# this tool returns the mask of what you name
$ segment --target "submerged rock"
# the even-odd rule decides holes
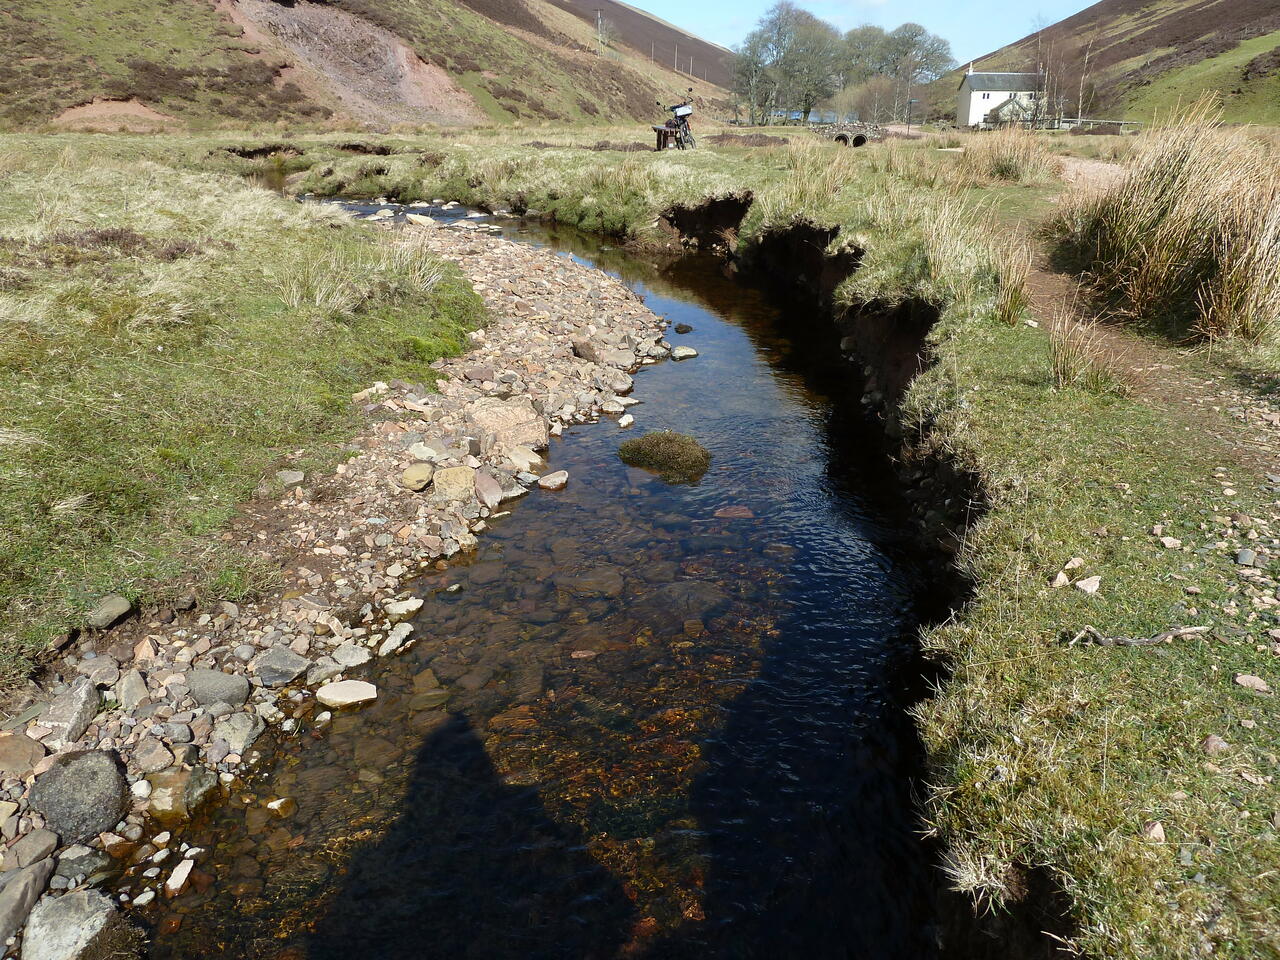
[[[43,815],[49,828],[66,842],[87,840],[114,827],[124,813],[128,791],[120,758],[115,752],[94,750],[67,753],[56,758],[52,767],[37,778],[30,794],[30,805]]]
[[[679,633],[686,621],[694,620],[705,621],[721,612],[729,603],[729,595],[713,584],[700,581],[676,581],[659,587],[651,592],[635,607],[638,617],[658,629]]]
[[[189,819],[204,801],[208,799],[218,785],[217,775],[203,766],[190,769],[174,767],[147,776],[153,787],[147,811],[155,819],[163,823],[174,823]]]
[[[667,483],[692,483],[701,479],[709,468],[711,461],[711,454],[692,437],[670,431],[656,431],[624,442],[619,449],[619,456],[627,465],[652,471],[658,474]]]

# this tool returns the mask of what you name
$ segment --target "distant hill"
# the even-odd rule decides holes
[[[685,47],[699,77],[705,69],[708,81],[693,83],[704,105],[724,102],[727,52],[615,0],[280,0],[10,0],[0,6],[0,30],[9,42],[0,66],[0,124],[19,127],[40,124],[135,129],[197,124],[323,119],[382,127],[400,123],[454,125],[522,120],[658,120],[653,101],[691,84]],[[613,44],[601,57],[596,44],[595,7],[600,6],[613,27]],[[678,46],[682,70],[676,72],[665,57]]]
[[[975,61],[978,70],[1031,69],[1043,64],[1060,77],[1061,93],[1074,103],[1078,97],[1081,75],[1095,90],[1096,111],[1133,119],[1150,119],[1155,112],[1166,113],[1210,90],[1221,92],[1228,121],[1280,123],[1280,0],[1102,0],[1076,14]],[[960,73],[946,76],[938,85],[953,94]],[[935,101],[944,106],[946,101],[935,91]]]
[[[596,21],[596,10],[600,10],[604,19],[615,27],[623,43],[645,57],[652,57],[654,62],[726,89],[732,84],[732,51],[692,35],[644,11],[615,0],[548,0],[554,5],[572,13],[594,28]]]

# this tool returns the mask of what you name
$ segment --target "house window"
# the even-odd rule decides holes
[[[983,93],[982,98],[984,100],[989,100],[991,95],[989,94],[991,93]]]

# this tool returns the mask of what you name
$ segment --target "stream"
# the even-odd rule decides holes
[[[905,707],[922,692],[914,635],[931,610],[934,572],[912,543],[876,428],[864,423],[833,328],[723,275],[717,260],[692,255],[665,269],[572,230],[508,220],[495,222],[510,239],[550,246],[623,278],[657,313],[694,330],[667,339],[697,348],[699,359],[644,367],[636,375],[635,428],[621,432],[611,418],[569,430],[551,446],[549,468],[571,474],[564,492],[535,491],[490,526],[474,554],[420,580],[415,647],[349,674],[378,683],[377,702],[271,748],[258,772],[184,831],[183,839],[202,848],[203,883],[154,912],[153,958],[576,958],[724,958],[914,960],[935,956],[934,875],[910,793],[922,759]],[[637,432],[668,428],[692,434],[714,455],[711,471],[696,485],[672,486],[618,461],[617,445]],[[456,219],[467,211],[418,210]]]

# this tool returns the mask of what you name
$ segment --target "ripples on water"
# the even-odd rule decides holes
[[[915,684],[912,640],[922,582],[899,528],[875,439],[861,427],[837,350],[804,319],[721,277],[712,260],[688,261],[663,273],[584,237],[534,227],[511,228],[512,235],[583,255],[640,288],[655,311],[696,330],[672,341],[697,346],[700,359],[645,368],[636,378],[636,431],[669,428],[694,434],[715,456],[711,472],[696,486],[668,486],[616,459],[623,433],[610,420],[569,430],[552,448],[551,464],[572,476],[562,493],[535,492],[492,526],[473,558],[423,580],[416,646],[399,658],[370,665],[381,696],[369,709],[338,717],[328,732],[282,746],[255,781],[197,824],[188,840],[213,849],[202,866],[214,881],[157,913],[156,958],[665,958],[920,958],[932,955],[928,877],[909,797],[917,750],[902,708]],[[279,820],[264,808],[275,797],[296,798],[297,812]],[[726,507],[748,507],[751,518],[717,518]]]

